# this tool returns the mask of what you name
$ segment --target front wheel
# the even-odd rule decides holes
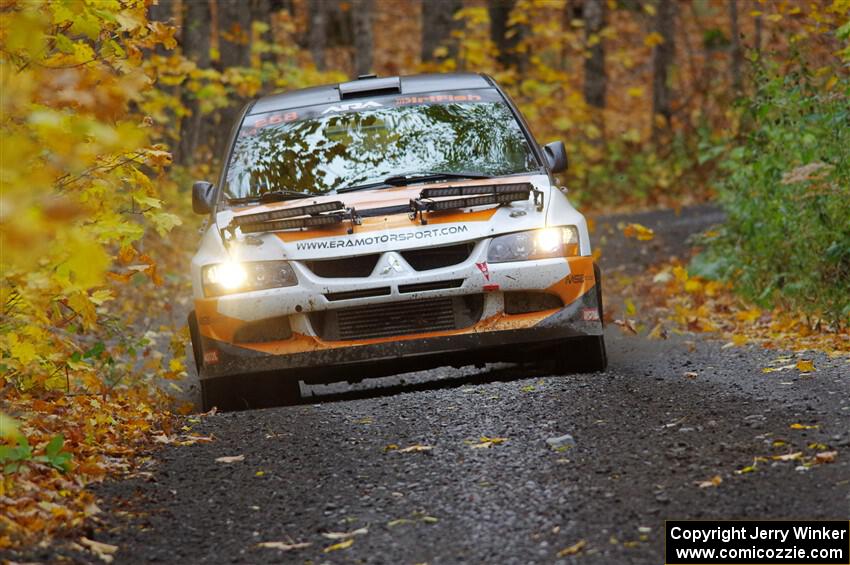
[[[565,340],[562,345],[552,352],[553,371],[557,374],[604,372],[608,363],[604,336],[584,336]]]
[[[237,375],[228,377],[221,377],[201,380],[201,386],[203,410],[208,411],[215,407],[219,410],[228,411],[254,409],[293,405],[300,401],[300,388],[298,379],[284,378],[274,375]]]

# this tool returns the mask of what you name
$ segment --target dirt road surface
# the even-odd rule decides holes
[[[550,376],[512,365],[437,370],[351,386],[305,387],[302,406],[215,415],[185,422],[195,434],[215,437],[215,442],[160,449],[138,477],[98,486],[105,517],[90,538],[119,546],[117,563],[503,563],[662,563],[664,519],[848,519],[850,515],[850,369],[846,359],[808,353],[817,370],[806,375],[793,370],[765,373],[761,369],[792,353],[731,346],[694,336],[655,340],[623,335],[617,327],[607,328],[610,368],[605,374]],[[597,219],[596,237],[604,239],[603,274],[620,269],[636,273],[655,261],[687,253],[686,236],[722,219],[716,209],[704,208]],[[644,248],[623,240],[616,227],[620,221],[637,221],[656,229],[657,238]],[[771,456],[837,450],[836,461],[807,467],[800,460],[778,461]],[[310,545],[288,550],[259,546],[264,542]],[[577,554],[558,557],[559,551],[584,541]],[[98,562],[93,556],[69,552],[71,560]],[[482,438],[506,438],[482,448]],[[716,486],[698,485],[719,475]],[[216,461],[224,456],[241,459],[228,463]]]

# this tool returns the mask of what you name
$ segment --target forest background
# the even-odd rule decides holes
[[[361,74],[388,75],[451,71],[487,72],[514,97],[539,141],[565,140],[571,168],[560,179],[577,205],[595,212],[719,202],[727,212],[727,223],[705,235],[692,263],[659,271],[654,285],[677,302],[664,306],[681,331],[727,331],[738,346],[754,335],[816,336],[830,350],[846,349],[850,298],[850,0],[313,0],[3,0],[0,4],[0,252],[2,320],[0,324],[0,547],[31,543],[84,523],[99,511],[85,486],[110,474],[129,472],[135,457],[155,443],[202,441],[175,428],[173,412],[190,413],[192,406],[176,405],[169,395],[187,374],[185,321],[175,314],[191,294],[186,275],[201,219],[191,215],[189,191],[192,179],[215,180],[227,137],[242,104],[265,93],[345,80]],[[632,225],[638,240],[652,236]]]

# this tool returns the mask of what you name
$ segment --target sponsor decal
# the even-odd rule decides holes
[[[331,106],[322,111],[322,115],[334,112],[341,112],[365,110],[371,108],[378,108],[383,106],[382,104],[373,100],[365,102],[356,102]]]
[[[593,277],[589,276],[579,273],[569,274],[564,280],[566,284],[582,284],[586,282],[593,282]]]
[[[439,94],[434,95],[400,97],[395,99],[395,104],[400,106],[405,105],[417,104],[436,103],[461,102],[473,102],[482,101],[482,96],[473,94],[463,95]]]
[[[214,350],[209,350],[204,352],[203,360],[205,364],[212,365],[220,363],[220,359],[218,350],[212,349]]]
[[[422,229],[414,231],[385,233],[366,236],[340,237],[340,238],[305,241],[296,243],[296,250],[313,250],[336,249],[364,247],[416,240],[424,240],[468,232],[469,227],[464,225],[435,228]]]
[[[298,113],[293,111],[288,112],[272,114],[260,118],[255,121],[249,129],[244,130],[247,135],[256,135],[259,131],[259,129],[284,123],[295,121],[299,119]]]
[[[598,309],[594,308],[586,308],[582,310],[582,321],[599,321],[599,313]]]
[[[502,102],[501,96],[494,90],[485,89],[472,91],[452,91],[448,93],[433,93],[414,96],[406,96],[390,95],[368,100],[329,105],[323,104],[300,108],[296,111],[290,110],[271,112],[260,116],[251,115],[247,116],[240,132],[240,136],[251,136],[256,135],[264,128],[296,121],[315,118],[343,112],[358,111],[390,107],[401,107],[417,105],[463,103]]]
[[[485,261],[481,263],[476,263],[476,267],[480,270],[486,281],[490,282],[490,277],[488,265]]]

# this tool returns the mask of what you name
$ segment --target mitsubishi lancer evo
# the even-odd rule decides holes
[[[299,399],[299,383],[350,382],[407,371],[505,361],[546,363],[555,373],[602,371],[607,362],[603,332],[600,275],[592,257],[585,217],[575,210],[553,177],[568,166],[563,142],[539,146],[513,102],[489,76],[475,74],[436,74],[400,77],[373,77],[268,96],[246,105],[232,134],[218,183],[196,182],[192,189],[193,210],[210,218],[191,267],[195,301],[188,325],[205,408],[233,409],[291,404]]]

